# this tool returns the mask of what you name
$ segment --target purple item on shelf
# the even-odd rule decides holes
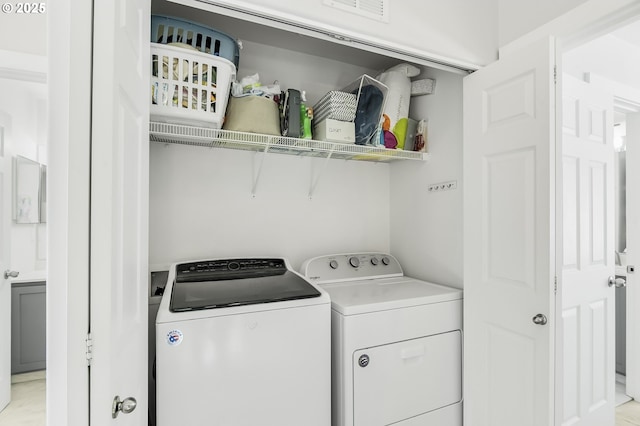
[[[397,146],[397,140],[395,136],[392,132],[388,131],[384,130],[386,131],[383,131],[384,135],[384,144],[385,148],[391,149],[395,149]]]

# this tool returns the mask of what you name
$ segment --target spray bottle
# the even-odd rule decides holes
[[[302,90],[300,108],[301,138],[306,139],[312,139],[311,122],[313,118],[313,109],[306,106],[306,92]]]

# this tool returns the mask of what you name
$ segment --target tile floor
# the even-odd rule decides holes
[[[640,403],[636,401],[631,401],[616,407],[616,426],[640,426]]]
[[[44,370],[14,375],[12,377],[12,400],[5,410],[0,413],[0,426],[44,426],[46,423],[46,414],[45,387],[46,383]]]
[[[45,414],[46,405],[45,400],[45,371],[36,371],[38,372],[26,373],[12,376],[12,401],[6,409],[0,413],[0,426],[42,426],[46,425]],[[640,426],[640,403],[635,401],[630,401],[619,405],[616,409],[616,422],[615,426]]]
[[[616,397],[616,426],[640,426],[640,402],[632,401],[630,397],[626,395],[626,376],[616,373],[616,381],[615,385]]]

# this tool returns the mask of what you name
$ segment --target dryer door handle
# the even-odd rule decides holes
[[[424,345],[420,345],[422,346],[418,346],[410,347],[402,349],[401,354],[401,359],[405,360],[408,359],[414,358],[421,357],[425,355],[425,349]]]

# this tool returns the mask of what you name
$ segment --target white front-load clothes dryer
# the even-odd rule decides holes
[[[247,259],[222,259],[179,263],[171,267],[166,288],[160,304],[156,321],[156,362],[157,426],[301,426],[330,426],[330,301],[327,293],[292,270],[285,259],[251,258]]]
[[[390,255],[382,253],[356,253],[322,256],[307,260],[302,267],[302,274],[330,294],[332,309],[332,426],[462,426],[462,290],[405,277],[397,259]]]

